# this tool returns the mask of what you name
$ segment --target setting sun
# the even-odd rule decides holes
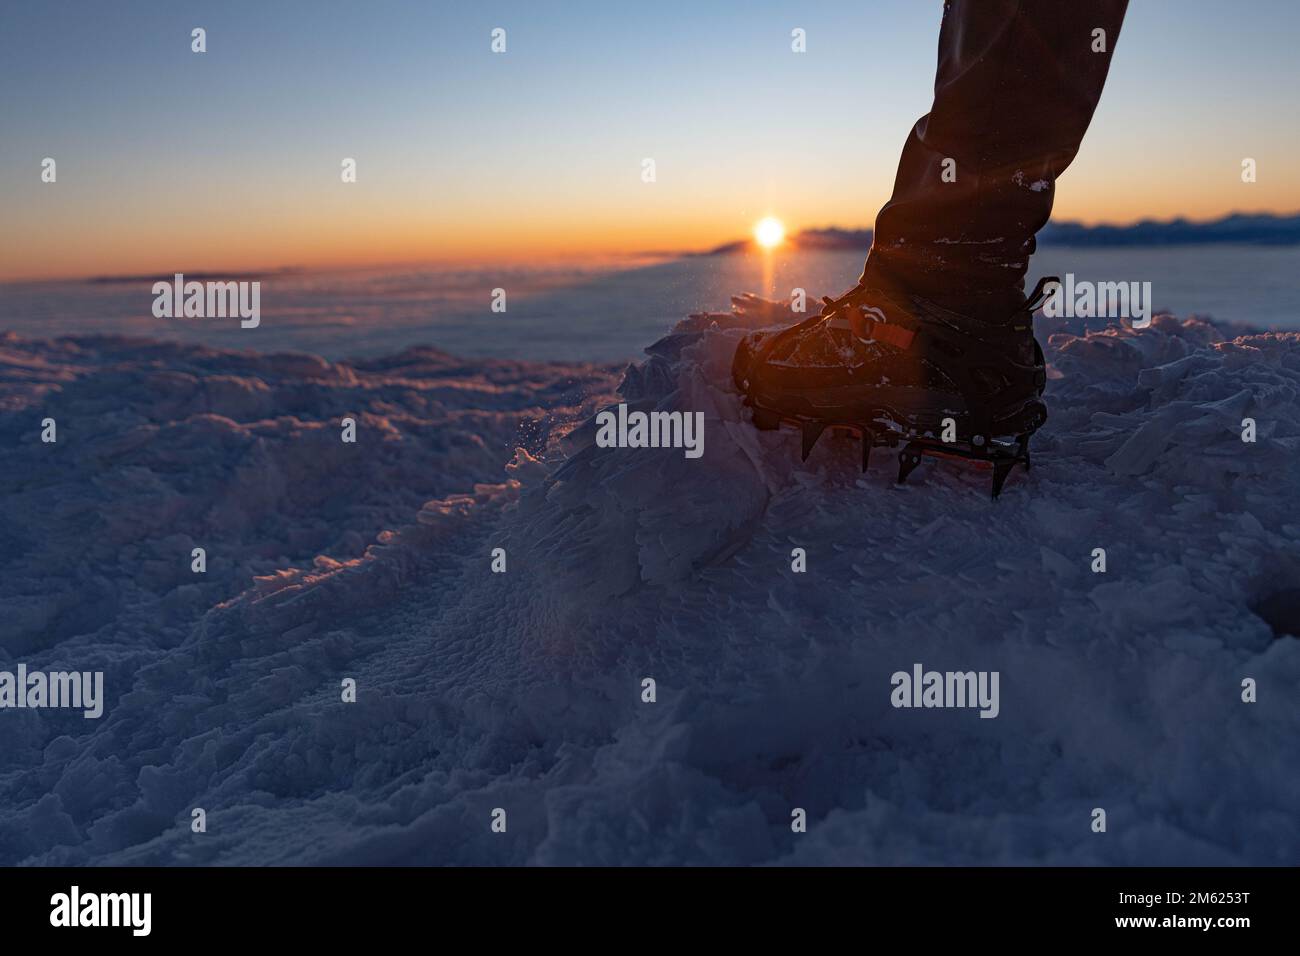
[[[756,242],[765,248],[772,248],[780,244],[785,236],[785,227],[779,220],[773,217],[766,217],[757,223],[754,229],[754,234]]]

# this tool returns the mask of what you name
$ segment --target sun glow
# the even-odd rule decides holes
[[[770,249],[778,245],[785,239],[785,227],[779,220],[773,217],[765,217],[757,223],[754,229],[754,236],[756,241],[760,246]]]

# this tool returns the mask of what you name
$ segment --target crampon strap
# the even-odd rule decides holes
[[[1045,276],[1040,278],[1036,285],[1025,301],[1020,310],[1031,314],[1049,298],[1048,287],[1053,285],[1060,286],[1061,282],[1058,276]]]
[[[915,333],[900,326],[875,321],[855,310],[850,315],[850,324],[855,335],[862,339],[879,341],[901,349],[909,349],[915,338]]]
[[[838,299],[823,297],[824,305],[821,316],[832,316],[844,306],[849,305],[848,314],[849,324],[854,335],[863,340],[874,340],[902,349],[909,349],[915,340],[915,332],[895,324],[884,323],[865,315],[861,310],[850,305],[854,297],[863,291],[862,283]]]

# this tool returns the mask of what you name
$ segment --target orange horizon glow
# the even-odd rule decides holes
[[[0,281],[49,281],[104,276],[169,274],[188,271],[273,271],[283,268],[311,270],[380,268],[405,264],[444,264],[454,266],[647,259],[703,252],[754,234],[756,223],[749,215],[692,209],[604,207],[578,225],[554,208],[525,208],[495,222],[463,215],[422,215],[416,210],[329,202],[317,203],[310,214],[293,216],[270,209],[267,216],[217,227],[179,229],[165,217],[136,216],[124,222],[113,208],[98,210],[92,221],[118,220],[123,223],[109,232],[72,228],[73,210],[55,210],[34,234],[7,233],[0,241]],[[1113,207],[1059,202],[1055,219],[1123,225],[1145,219],[1213,220],[1234,212],[1290,212],[1246,207],[1209,206],[1192,209]],[[852,203],[857,217],[805,203],[803,213],[783,215],[783,242],[796,241],[800,231],[821,228],[869,229],[882,200]]]

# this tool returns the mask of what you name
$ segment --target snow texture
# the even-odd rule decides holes
[[[1211,323],[1160,316],[1148,330],[1060,328],[1048,341],[1050,421],[1035,439],[1033,472],[1015,471],[999,501],[989,500],[989,473],[929,459],[900,487],[887,452],[860,475],[857,439],[827,435],[801,464],[796,433],[755,431],[729,377],[739,335],[790,316],[752,297],[731,313],[691,316],[618,380],[609,367],[457,360],[425,348],[377,361],[331,364],[307,355],[263,356],[121,338],[0,339],[0,602],[0,667],[104,669],[108,702],[100,721],[48,710],[0,711],[0,862],[55,864],[1300,864],[1299,641],[1254,613],[1300,583],[1300,334],[1252,334],[1230,341]],[[634,408],[705,412],[705,456],[690,461],[677,449],[596,448],[594,412],[622,400]],[[1001,714],[891,708],[890,675],[919,661],[928,669],[1000,671]],[[208,575],[189,573],[190,547],[208,548]],[[40,419],[59,420],[59,444],[39,444]],[[358,444],[339,442],[338,420],[357,417]],[[193,807],[207,810],[208,833],[190,832]],[[491,549],[505,548],[508,572],[490,573]],[[357,703],[340,702],[344,677],[358,681]],[[790,831],[793,808],[807,809],[807,833]],[[1093,807],[1107,810],[1107,833],[1091,832]],[[1244,417],[1257,419],[1258,442],[1241,442]],[[1258,682],[1258,704],[1240,700],[1245,677]],[[807,549],[807,573],[791,572],[794,547]],[[507,810],[507,833],[490,832],[490,813]],[[1096,547],[1107,550],[1107,573],[1091,572]],[[641,702],[645,677],[657,681],[657,702]]]

